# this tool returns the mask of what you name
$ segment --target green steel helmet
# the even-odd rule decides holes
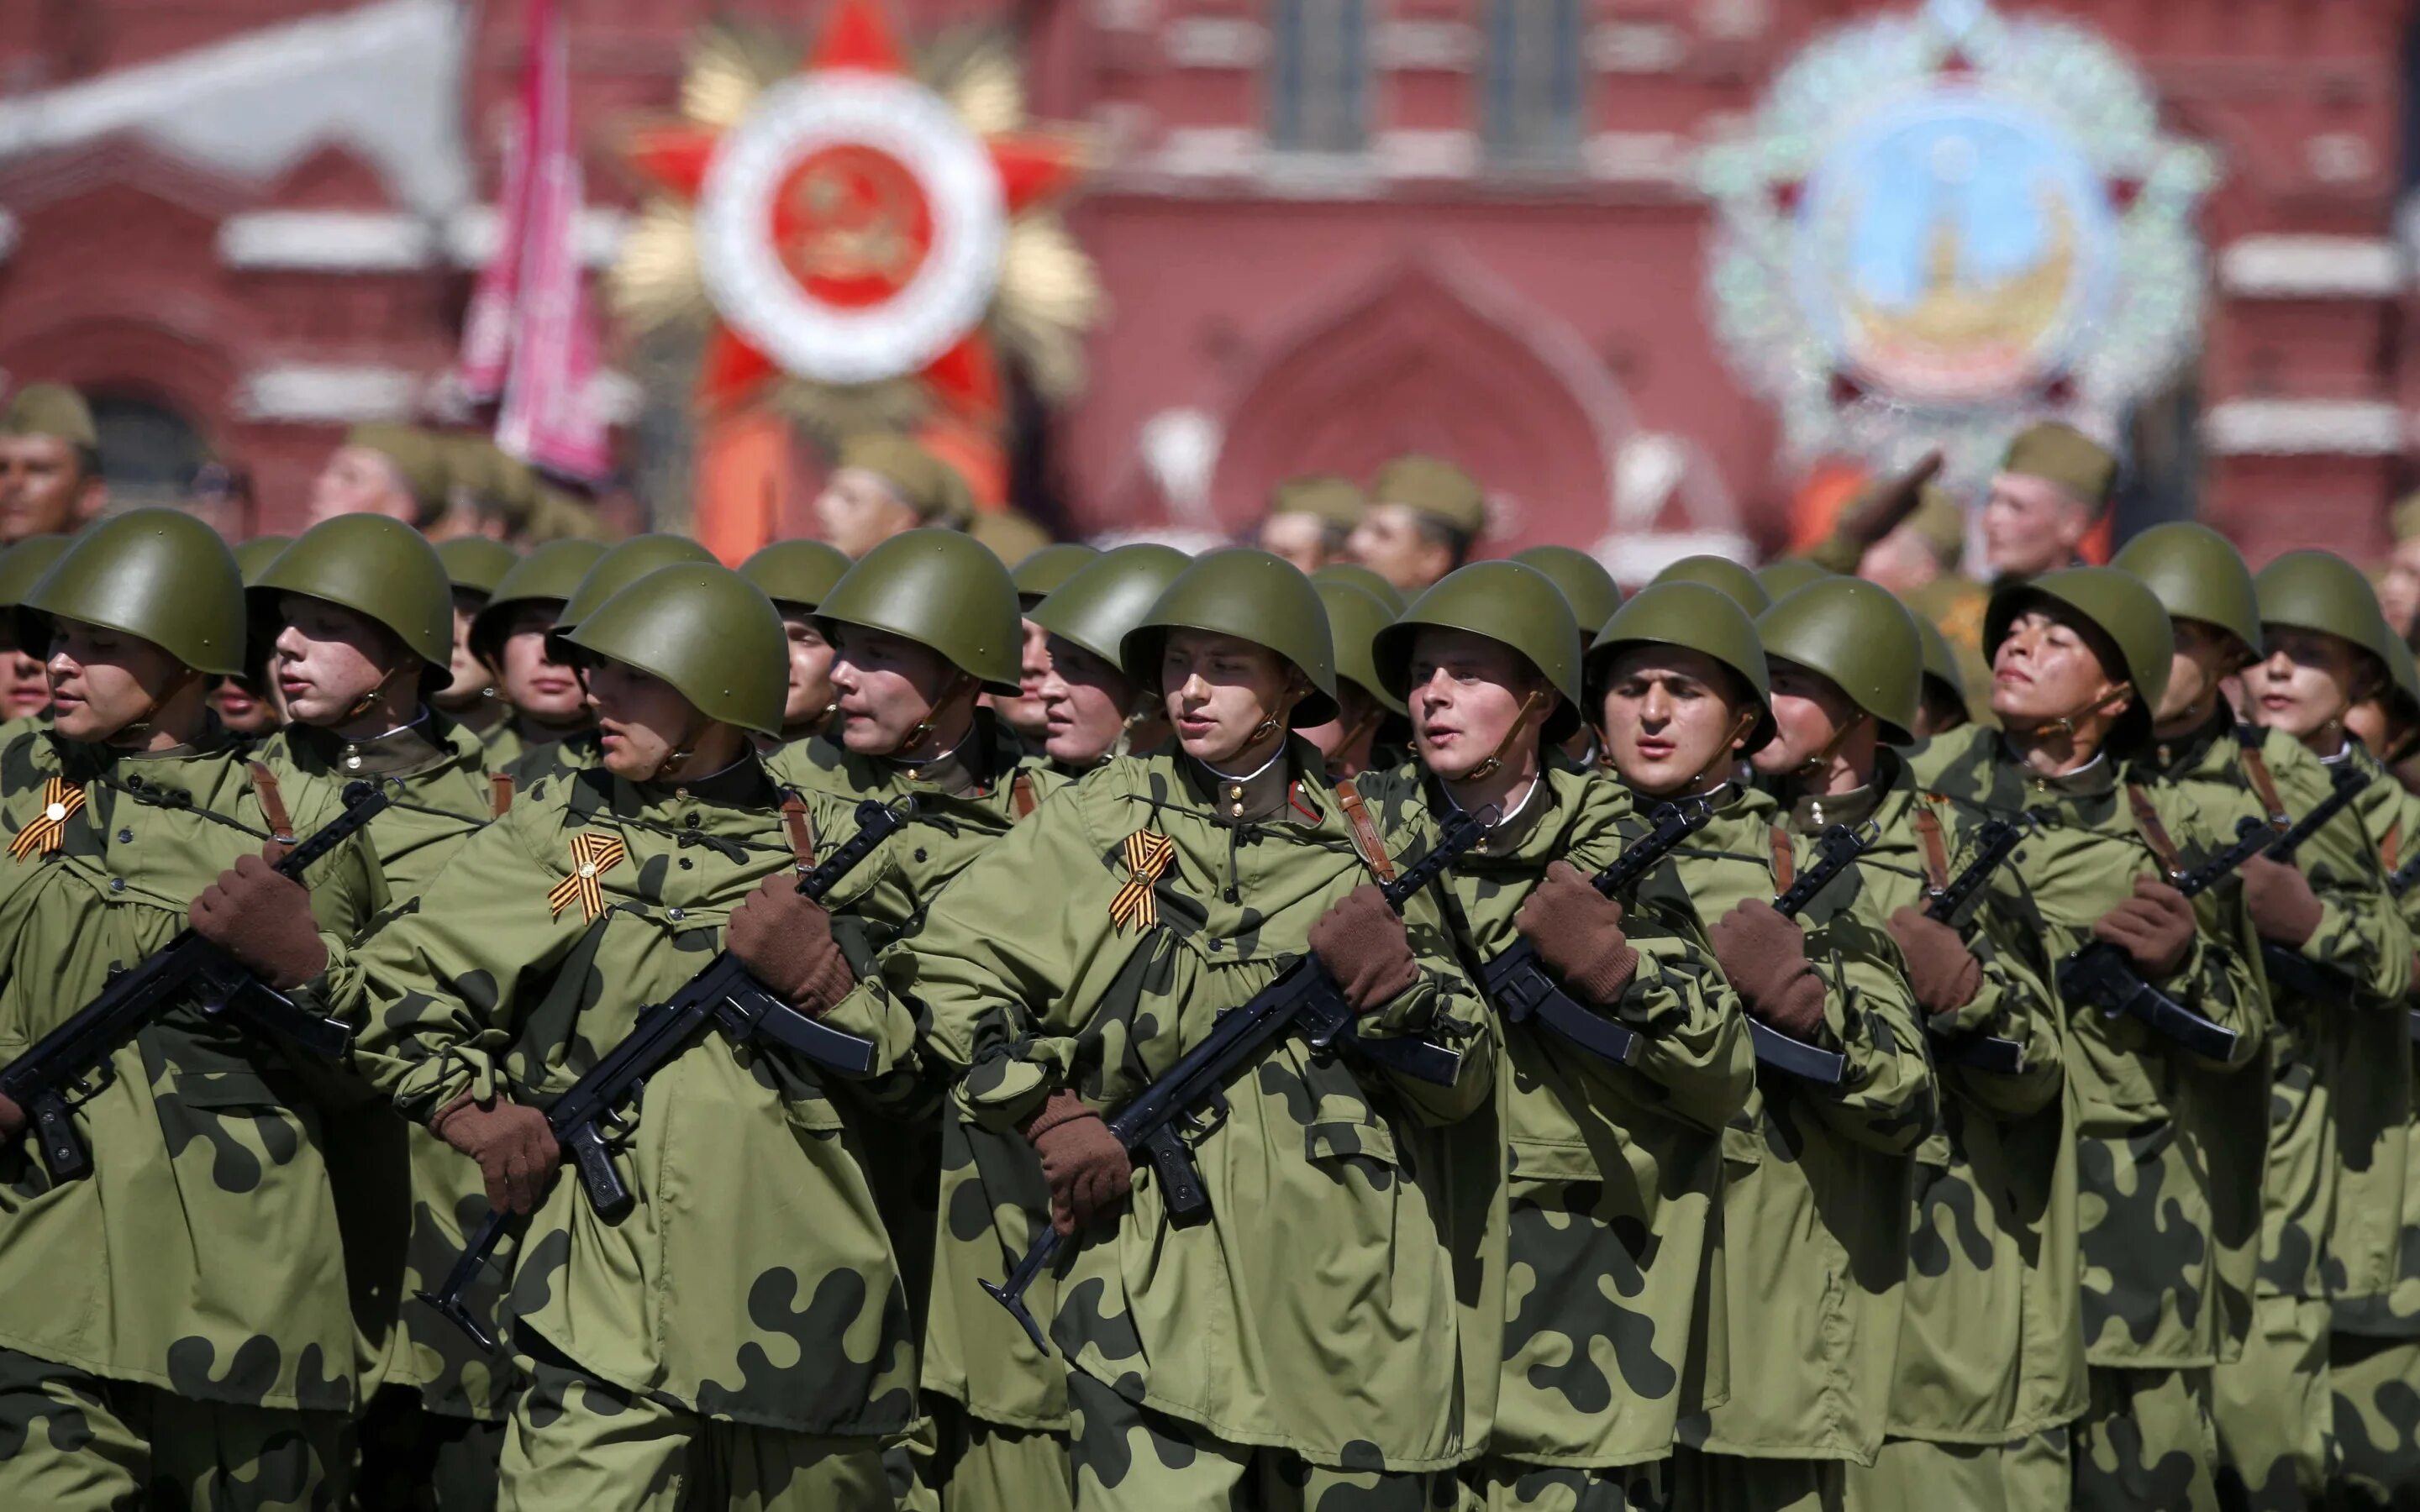
[[[1771,595],[1749,568],[1728,558],[1706,554],[1685,557],[1669,564],[1652,580],[1654,585],[1669,582],[1696,582],[1714,587],[1731,598],[1751,618],[1771,606]]]
[[[310,528],[282,553],[252,582],[249,592],[265,615],[273,613],[278,594],[296,594],[332,603],[382,625],[426,663],[442,670],[449,665],[452,650],[452,590],[438,552],[417,531],[395,517],[374,513],[354,513],[331,517]]]
[[[2171,522],[2153,526],[2133,537],[2113,559],[2110,565],[2134,576],[2149,587],[2173,620],[2189,619],[2211,625],[2235,637],[2248,656],[2257,656],[2262,645],[2261,616],[2251,572],[2233,545],[2211,528],[2195,522]]]
[[[1059,589],[1077,572],[1101,555],[1098,548],[1079,543],[1055,542],[1039,547],[1018,560],[1011,572],[1022,607],[1029,610],[1044,597]]]
[[[689,537],[661,532],[650,532],[632,537],[609,548],[597,558],[570,593],[552,627],[559,633],[568,631],[621,589],[659,567],[683,563],[719,564],[709,549]]]
[[[1482,561],[1457,569],[1425,591],[1378,636],[1373,655],[1387,693],[1398,703],[1407,702],[1409,668],[1418,633],[1423,625],[1465,631],[1497,641],[1524,656],[1564,701],[1547,722],[1547,739],[1559,740],[1577,727],[1582,699],[1582,640],[1569,602],[1544,572],[1518,561]]]
[[[251,587],[256,579],[296,538],[290,534],[272,533],[254,536],[235,546],[234,554],[246,587]]]
[[[1116,548],[1085,563],[1031,610],[1030,618],[1047,630],[1115,667],[1120,667],[1122,640],[1192,560],[1187,553],[1158,543],[1138,543]]]
[[[1835,576],[1830,570],[1805,557],[1786,556],[1768,563],[1754,571],[1753,576],[1775,602],[1813,582]]]
[[[663,680],[711,719],[770,736],[781,732],[787,685],[786,632],[771,601],[742,575],[715,563],[680,563],[653,569],[612,594],[562,638],[584,653],[622,663]]]
[[[1836,685],[1854,706],[1876,720],[1882,741],[1894,745],[1910,744],[1922,696],[1923,649],[1914,617],[1890,591],[1862,579],[1826,574],[1788,594],[1757,619],[1756,629],[1768,658],[1783,660],[1817,672]]]
[[[520,560],[520,553],[503,542],[485,536],[473,534],[451,537],[435,548],[453,590],[475,594],[484,598],[491,594]]]
[[[1284,560],[1251,548],[1231,548],[1206,553],[1191,562],[1123,640],[1121,660],[1129,679],[1140,689],[1159,692],[1161,651],[1170,630],[1193,629],[1234,637],[1270,649],[1303,673],[1313,688],[1293,710],[1289,722],[1297,729],[1324,724],[1336,717],[1336,656],[1327,614],[1311,581]]]
[[[1546,576],[1563,594],[1583,635],[1605,623],[1621,606],[1622,594],[1608,569],[1592,554],[1559,544],[1528,548],[1509,559],[1533,568]]]
[[[1402,699],[1388,687],[1377,668],[1373,652],[1377,636],[1392,622],[1393,616],[1384,602],[1350,582],[1334,579],[1313,583],[1328,620],[1338,681],[1354,683],[1396,716],[1409,714]]]
[[[22,601],[26,591],[71,544],[74,537],[64,533],[44,533],[26,537],[0,552],[0,611],[12,610]]]
[[[2367,579],[2346,560],[2324,550],[2307,549],[2285,553],[2269,563],[2255,579],[2260,621],[2264,626],[2285,626],[2333,635],[2377,657],[2383,667],[2392,670],[2392,646],[2399,640],[2385,620]]]
[[[1621,647],[1642,643],[1668,645],[1706,655],[1737,675],[1753,701],[1757,717],[1745,748],[1753,751],[1773,734],[1769,673],[1764,651],[1749,615],[1729,594],[1706,582],[1684,580],[1653,583],[1628,600],[1596,634],[1586,654],[1586,665],[1592,670],[1603,667]]]
[[[194,517],[172,508],[145,507],[101,520],[82,532],[25,593],[18,609],[20,645],[47,645],[51,618],[62,617],[139,637],[154,643],[190,668],[209,674],[239,677],[245,675],[246,615],[242,581],[232,551],[216,532]]]
[[[801,538],[777,541],[757,550],[737,570],[778,606],[814,609],[851,565],[849,558],[834,547],[818,540]]]
[[[602,543],[590,539],[566,538],[549,541],[535,548],[507,572],[473,621],[468,640],[474,655],[491,666],[499,664],[506,628],[520,607],[529,604],[562,604],[606,549]]]
[[[1372,569],[1357,563],[1335,562],[1320,567],[1311,576],[1314,584],[1334,581],[1349,583],[1370,593],[1387,607],[1389,615],[1401,612],[1409,601],[1390,580]]]
[[[1924,676],[1939,684],[1941,692],[1962,709],[1966,706],[1967,697],[1962,675],[1948,642],[1934,623],[1925,616],[1911,612],[1922,648]]]
[[[988,548],[962,532],[926,527],[886,538],[855,563],[817,607],[820,620],[888,632],[929,648],[993,691],[1014,696],[1019,690],[1022,637],[1021,608],[1010,572]]]
[[[2103,671],[2130,681],[2136,697],[2113,732],[2112,745],[2121,752],[2149,739],[2154,712],[2166,688],[2174,655],[2173,625],[2154,593],[2135,577],[2114,567],[2085,566],[2056,570],[2027,580],[2008,583],[1993,593],[1986,610],[1983,645],[1993,656],[2011,625],[2032,598],[2048,598],[2085,619],[2113,644],[2123,666]]]

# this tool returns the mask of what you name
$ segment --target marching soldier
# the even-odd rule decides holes
[[[918,528],[964,531],[975,517],[974,500],[961,472],[908,437],[888,432],[865,432],[845,439],[839,444],[833,470],[814,502],[822,537],[853,560],[861,558],[885,540]]]
[[[1323,752],[1331,779],[1354,778],[1373,767],[1390,764],[1400,744],[1388,725],[1400,725],[1406,712],[1399,701],[1387,692],[1372,657],[1375,638],[1391,621],[1391,614],[1378,598],[1348,582],[1327,580],[1314,585],[1328,620],[1337,672],[1337,714],[1333,719],[1304,729],[1301,733]]]
[[[86,1178],[54,1183],[21,1140],[27,1111],[0,1097],[8,1186],[0,1206],[0,1420],[20,1426],[0,1463],[0,1504],[98,1511],[149,1502],[265,1508],[341,1505],[347,1489],[346,1421],[360,1407],[345,1267],[320,1114],[302,1058],[188,1002],[115,1049],[107,1074],[71,1119],[93,1161]],[[100,992],[116,969],[137,965],[195,921],[274,989],[298,987],[370,916],[360,849],[342,845],[297,885],[262,862],[262,843],[313,833],[339,810],[338,790],[288,769],[273,774],[214,728],[206,704],[209,678],[242,672],[246,637],[242,585],[231,552],[205,524],[178,511],[142,508],[94,526],[24,595],[19,633],[47,647],[57,704],[50,730],[20,730],[0,752],[0,822],[18,839],[0,874],[0,1062],[11,1061]],[[247,921],[264,894],[291,904],[285,929]]]
[[[595,541],[566,538],[539,545],[506,573],[473,620],[468,638],[474,656],[493,673],[497,689],[511,712],[504,729],[487,735],[490,771],[506,771],[525,753],[588,727],[592,718],[576,668],[558,658],[550,635],[556,614],[606,548]]]
[[[1770,607],[1773,598],[1750,569],[1728,558],[1708,553],[1681,558],[1659,572],[1650,586],[1671,582],[1692,582],[1713,587],[1724,594],[1752,619]]]
[[[834,698],[830,671],[833,651],[814,615],[817,606],[851,565],[846,556],[821,541],[794,539],[772,543],[753,553],[737,570],[768,596],[781,615],[787,640],[789,673],[779,745],[798,745],[824,732],[830,720]]]
[[[987,703],[1031,750],[1038,749],[1047,737],[1039,687],[1049,668],[1047,633],[1031,617],[1034,608],[1079,569],[1101,554],[1097,548],[1078,543],[1055,542],[1039,547],[1017,561],[1012,572],[1023,617],[1020,659],[1020,691],[1015,698],[990,697]]]
[[[374,423],[353,426],[314,480],[308,503],[312,524],[350,513],[376,513],[425,531],[436,527],[449,508],[455,480],[456,456],[443,439],[412,425]]]
[[[1060,771],[1074,779],[1118,756],[1155,749],[1171,733],[1158,697],[1131,684],[1117,657],[1124,636],[1191,561],[1185,553],[1162,545],[1140,543],[1118,548],[1086,565],[1032,609],[1028,618],[1047,635],[1049,670],[1039,685],[1047,734],[1041,750]]]
[[[1254,544],[1311,575],[1342,557],[1350,535],[1368,508],[1360,487],[1346,478],[1325,474],[1306,474],[1283,480],[1270,491],[1268,510],[1258,530]]]
[[[101,465],[98,430],[84,395],[65,384],[29,383],[18,391],[0,413],[0,544],[11,545],[42,534],[70,534],[100,517],[107,504],[106,483]]]
[[[1512,560],[1532,566],[1552,579],[1570,605],[1584,643],[1621,607],[1622,595],[1609,570],[1595,556],[1573,548],[1550,545],[1529,548],[1514,554]],[[1593,721],[1582,717],[1564,742],[1564,753],[1583,768],[1593,769],[1600,764],[1601,753],[1596,743]]]
[[[243,659],[249,671],[244,676],[213,678],[209,704],[224,728],[245,739],[256,739],[275,732],[284,722],[284,702],[271,678],[264,676],[267,649],[254,645]],[[245,585],[248,589],[294,538],[279,533],[253,537],[236,546],[234,554]]]
[[[0,550],[0,746],[16,733],[23,723],[46,721],[51,701],[49,680],[42,656],[47,647],[23,645],[19,640],[13,614],[25,594],[73,540],[64,533],[30,536]]]
[[[1532,1021],[1504,1025],[1497,1113],[1506,1161],[1508,1294],[1496,1423],[1484,1458],[1465,1468],[1465,1481],[1488,1508],[1666,1505],[1675,1424],[1719,1392],[1724,1345],[1699,1292],[1713,1252],[1723,1129],[1749,1098],[1754,1069],[1744,1021],[1668,860],[1625,901],[1600,896],[1588,878],[1613,862],[1638,831],[1621,784],[1561,758],[1559,743],[1581,716],[1581,639],[1562,599],[1528,567],[1490,561],[1459,569],[1423,595],[1377,640],[1378,673],[1388,691],[1408,702],[1419,764],[1361,779],[1361,792],[1390,833],[1427,849],[1443,816],[1493,807],[1503,816],[1454,869],[1438,956],[1486,962],[1527,939],[1578,1005],[1643,1036],[1635,1063],[1622,1065],[1583,1053]]]
[[[1486,496],[1478,482],[1455,464],[1432,456],[1406,454],[1383,465],[1369,485],[1369,505],[1347,535],[1348,559],[1375,572],[1404,595],[1418,594],[1468,560],[1471,548],[1487,526]]]
[[[470,640],[472,625],[520,557],[509,547],[481,535],[460,535],[441,543],[436,549],[449,579],[453,628],[448,684],[431,699],[432,704],[488,744],[500,737],[508,723],[510,708],[498,694],[494,673],[474,655]]]
[[[2043,422],[2030,425],[2011,439],[1998,473],[1993,477],[1980,516],[1987,567],[1997,589],[2078,563],[2082,544],[2111,502],[2119,469],[2116,457],[2098,442],[2065,423]]]

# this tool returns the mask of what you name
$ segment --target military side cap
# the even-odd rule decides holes
[[[436,548],[452,589],[486,596],[491,594],[520,559],[520,553],[502,542],[481,535],[458,535],[439,544]]]
[[[1016,560],[1011,573],[1022,605],[1029,610],[1041,599],[1055,591],[1101,554],[1096,548],[1079,543],[1054,542],[1043,545]]]
[[[1773,731],[1769,671],[1766,656],[1752,619],[1734,597],[1710,583],[1684,579],[1652,583],[1633,597],[1598,631],[1587,649],[1586,663],[1595,667],[1631,644],[1662,644],[1697,652],[1725,667],[1739,677],[1758,715],[1745,747],[1751,750],[1766,742]]]
[[[971,493],[962,474],[912,439],[894,432],[871,431],[855,434],[842,440],[837,451],[837,467],[870,471],[881,479],[925,523],[964,529],[975,515]]]
[[[1752,619],[1770,607],[1773,598],[1750,569],[1731,559],[1703,553],[1683,558],[1669,564],[1652,579],[1652,583],[1694,582],[1712,587],[1726,594]]]
[[[821,540],[797,538],[770,543],[749,557],[739,567],[740,575],[760,589],[777,605],[814,609],[852,564],[844,552]]]
[[[2053,483],[2083,503],[2096,510],[2106,506],[2117,478],[2118,461],[2110,452],[2074,427],[2062,423],[2047,422],[2031,425],[2012,439],[2000,470],[2004,472],[2039,478]]]
[[[1328,621],[1338,680],[1357,685],[1392,713],[1401,716],[1409,714],[1400,692],[1391,687],[1377,667],[1374,650],[1378,635],[1393,621],[1387,606],[1367,592],[1346,582],[1333,580],[1313,583]]]
[[[1373,569],[1357,563],[1330,563],[1310,575],[1314,584],[1337,581],[1348,583],[1369,593],[1386,606],[1390,615],[1401,611],[1409,603],[1399,588]]]
[[[0,414],[0,433],[23,436],[49,436],[89,450],[99,446],[98,433],[88,404],[77,390],[60,383],[38,382],[25,385],[11,398],[4,414]]]
[[[1052,543],[1048,534],[1039,524],[1014,509],[974,510],[963,527],[966,532],[991,551],[1004,565],[1017,563]],[[947,525],[947,521],[936,520],[931,524]]]
[[[290,534],[271,533],[252,537],[237,545],[233,549],[244,585],[247,589],[255,585],[259,577],[296,538]]]
[[[1456,465],[1436,457],[1410,454],[1384,464],[1373,479],[1369,491],[1372,504],[1401,504],[1445,526],[1468,539],[1481,535],[1487,523],[1485,495],[1477,481]]]
[[[0,552],[0,610],[13,609],[22,600],[26,591],[70,546],[75,537],[65,533],[45,533],[25,537]]]
[[[376,422],[355,426],[347,436],[346,444],[376,451],[389,459],[407,490],[425,513],[433,515],[446,507],[454,479],[453,459],[448,446],[442,439],[415,427]]]
[[[1510,559],[1534,568],[1553,581],[1569,605],[1583,636],[1604,624],[1621,606],[1622,594],[1608,569],[1593,554],[1562,545],[1545,545],[1526,548]]]
[[[2420,537],[2420,492],[2405,496],[2393,509],[2390,519],[2392,537],[2397,543]]]
[[[535,471],[482,435],[461,435],[436,439],[450,454],[451,477],[495,510],[517,532],[525,527],[537,502],[540,485]]]
[[[1275,486],[1269,496],[1268,512],[1271,516],[1295,514],[1311,516],[1336,531],[1349,531],[1366,512],[1368,501],[1362,490],[1349,479],[1328,474],[1308,474],[1286,479]]]
[[[2153,526],[2133,536],[2109,564],[2140,579],[2158,598],[2172,619],[2190,619],[2212,625],[2235,637],[2249,656],[2258,656],[2262,644],[2261,615],[2253,575],[2233,545],[2213,530],[2195,522],[2177,521]]]

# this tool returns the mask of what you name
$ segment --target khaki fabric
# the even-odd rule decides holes
[[[2152,1507],[2186,1512],[2216,1512],[2223,1504],[2216,1492],[2216,1442],[2211,1406],[2211,1371],[2207,1368],[2133,1369],[2095,1365],[2091,1371],[2090,1401],[2086,1412],[2071,1429],[2072,1505],[2079,1512],[2136,1512]]]

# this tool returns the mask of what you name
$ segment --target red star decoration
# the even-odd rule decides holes
[[[878,0],[836,0],[800,73],[841,69],[899,76],[909,74],[906,54]],[[984,139],[999,174],[1005,208],[1010,218],[1068,192],[1081,173],[1080,152],[1066,142],[1043,135],[1003,134]],[[721,139],[717,129],[681,120],[640,129],[626,150],[631,163],[664,191],[694,204]],[[968,419],[987,422],[998,418],[1001,403],[1000,374],[989,339],[979,328],[917,375],[949,407]],[[697,385],[700,402],[709,410],[724,409],[779,374],[775,362],[720,319],[710,333]]]

